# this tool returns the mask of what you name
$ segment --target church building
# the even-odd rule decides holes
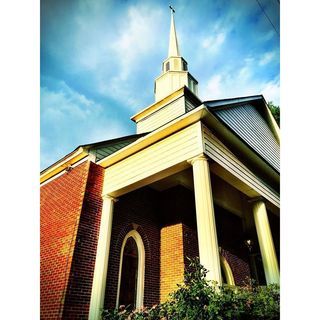
[[[199,257],[201,264],[208,270],[207,279],[241,287],[251,278],[261,285],[279,283],[280,176],[279,129],[262,95],[203,101],[198,96],[198,81],[188,70],[188,64],[181,54],[176,33],[173,11],[171,21],[168,56],[163,62],[160,76],[156,78],[154,88],[155,102],[130,117],[136,123],[136,134],[80,146],[40,173],[41,206],[40,229],[41,250],[40,291],[41,319],[100,319],[101,310],[130,304],[135,308],[150,307],[166,300],[183,280],[183,273],[188,264],[188,258]]]

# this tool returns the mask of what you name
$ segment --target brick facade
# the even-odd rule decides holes
[[[102,195],[103,177],[104,169],[98,165],[91,163],[87,183],[80,220],[73,257],[71,268],[70,278],[67,289],[63,315],[63,319],[68,319],[72,320],[88,318],[94,269],[99,231],[102,209]]]
[[[185,264],[184,257],[183,229],[183,224],[178,224],[166,226],[161,229],[161,235],[160,268],[160,301],[163,302],[167,300],[169,293],[173,292],[177,288],[177,284],[183,282],[183,276]]]
[[[189,263],[188,258],[198,257],[199,255],[197,232],[193,229],[181,223],[178,224],[166,226],[161,229],[161,240],[160,263],[160,301],[163,302],[167,299],[170,293],[177,289],[177,284],[183,282],[183,275]],[[221,248],[221,254],[227,261],[231,268],[236,285],[243,285],[250,276],[249,262],[245,260],[225,249]]]
[[[150,306],[159,303],[159,288],[160,266],[160,231],[158,203],[159,203],[158,193],[149,188],[143,188],[123,196],[115,203],[111,239],[105,299],[105,304],[106,308],[114,308],[116,304],[118,283],[118,276],[120,260],[121,247],[126,234],[131,230],[136,229],[142,238],[145,249],[145,275],[144,298],[144,306]]]
[[[41,319],[88,319],[90,298],[102,205],[103,168],[93,163],[85,162],[41,187]],[[187,257],[198,257],[198,246],[193,192],[181,187],[177,187],[161,192],[146,187],[120,197],[114,206],[114,211],[105,299],[105,308],[114,308],[116,304],[119,274],[120,254],[123,241],[128,232],[134,229],[141,235],[145,249],[145,272],[144,305],[149,307],[162,301],[176,288],[176,284],[183,282],[183,274],[188,262]],[[235,249],[232,241],[227,237],[221,236],[222,253],[230,264],[236,284],[242,284],[249,272],[248,264],[241,251]],[[233,229],[238,222],[219,210],[216,210],[218,228],[223,229],[223,233],[231,231],[225,228],[229,223]],[[232,229],[234,237],[239,234]]]
[[[97,165],[89,162],[84,162],[41,187],[40,193],[41,209],[40,223],[41,227],[40,232],[40,282],[40,305],[41,309],[40,313],[41,319],[83,319],[87,318],[92,280],[101,210],[101,196],[103,177],[103,169]]]

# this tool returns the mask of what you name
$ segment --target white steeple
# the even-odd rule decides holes
[[[188,71],[187,62],[182,56],[181,58],[175,26],[174,16],[175,10],[170,6],[171,11],[171,21],[169,41],[168,56],[164,61],[162,65],[162,73],[155,81],[155,102],[159,101],[168,96],[177,90],[186,85],[196,96],[198,91],[198,82]]]
[[[174,14],[174,10],[170,5],[171,13],[171,20],[169,41],[168,56],[162,63],[162,73],[155,81],[154,94],[155,92],[155,102],[146,108],[137,113],[131,118],[137,125],[137,133],[143,133],[152,131],[157,129],[189,111],[195,108],[201,104],[201,100],[197,97],[198,89],[198,82],[188,71],[188,65],[185,59],[181,56],[175,27]]]
[[[169,43],[168,58],[171,57],[176,56],[180,56],[178,42],[176,34],[174,18],[174,10],[170,5],[171,13],[171,21],[170,34]]]

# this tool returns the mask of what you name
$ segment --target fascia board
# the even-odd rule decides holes
[[[261,95],[254,95],[256,96],[241,97],[233,98],[229,98],[218,100],[210,100],[202,102],[204,103],[204,104],[209,106],[210,107],[223,107],[227,105],[232,105],[240,103],[249,102],[250,102],[263,99],[263,96]]]
[[[60,160],[54,165],[44,170],[44,171],[40,176],[40,184],[59,173],[65,169],[69,166],[77,162],[87,156],[88,156],[88,152],[85,151],[84,148],[80,147],[80,148],[71,153],[69,157]]]
[[[184,86],[183,86],[170,95],[157,102],[150,105],[137,113],[130,118],[132,121],[137,122],[161,108],[173,100],[178,98],[179,97],[183,96],[184,92]]]

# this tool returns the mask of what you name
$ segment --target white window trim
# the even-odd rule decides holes
[[[128,239],[131,237],[135,240],[138,250],[138,271],[136,291],[136,303],[135,305],[136,309],[143,309],[144,291],[144,287],[145,265],[145,250],[144,246],[143,241],[140,235],[136,230],[131,230],[125,237],[122,244],[120,256],[120,263],[118,277],[118,285],[117,294],[116,307],[119,308],[119,302],[121,283],[122,264],[123,260],[123,256],[124,248]]]

